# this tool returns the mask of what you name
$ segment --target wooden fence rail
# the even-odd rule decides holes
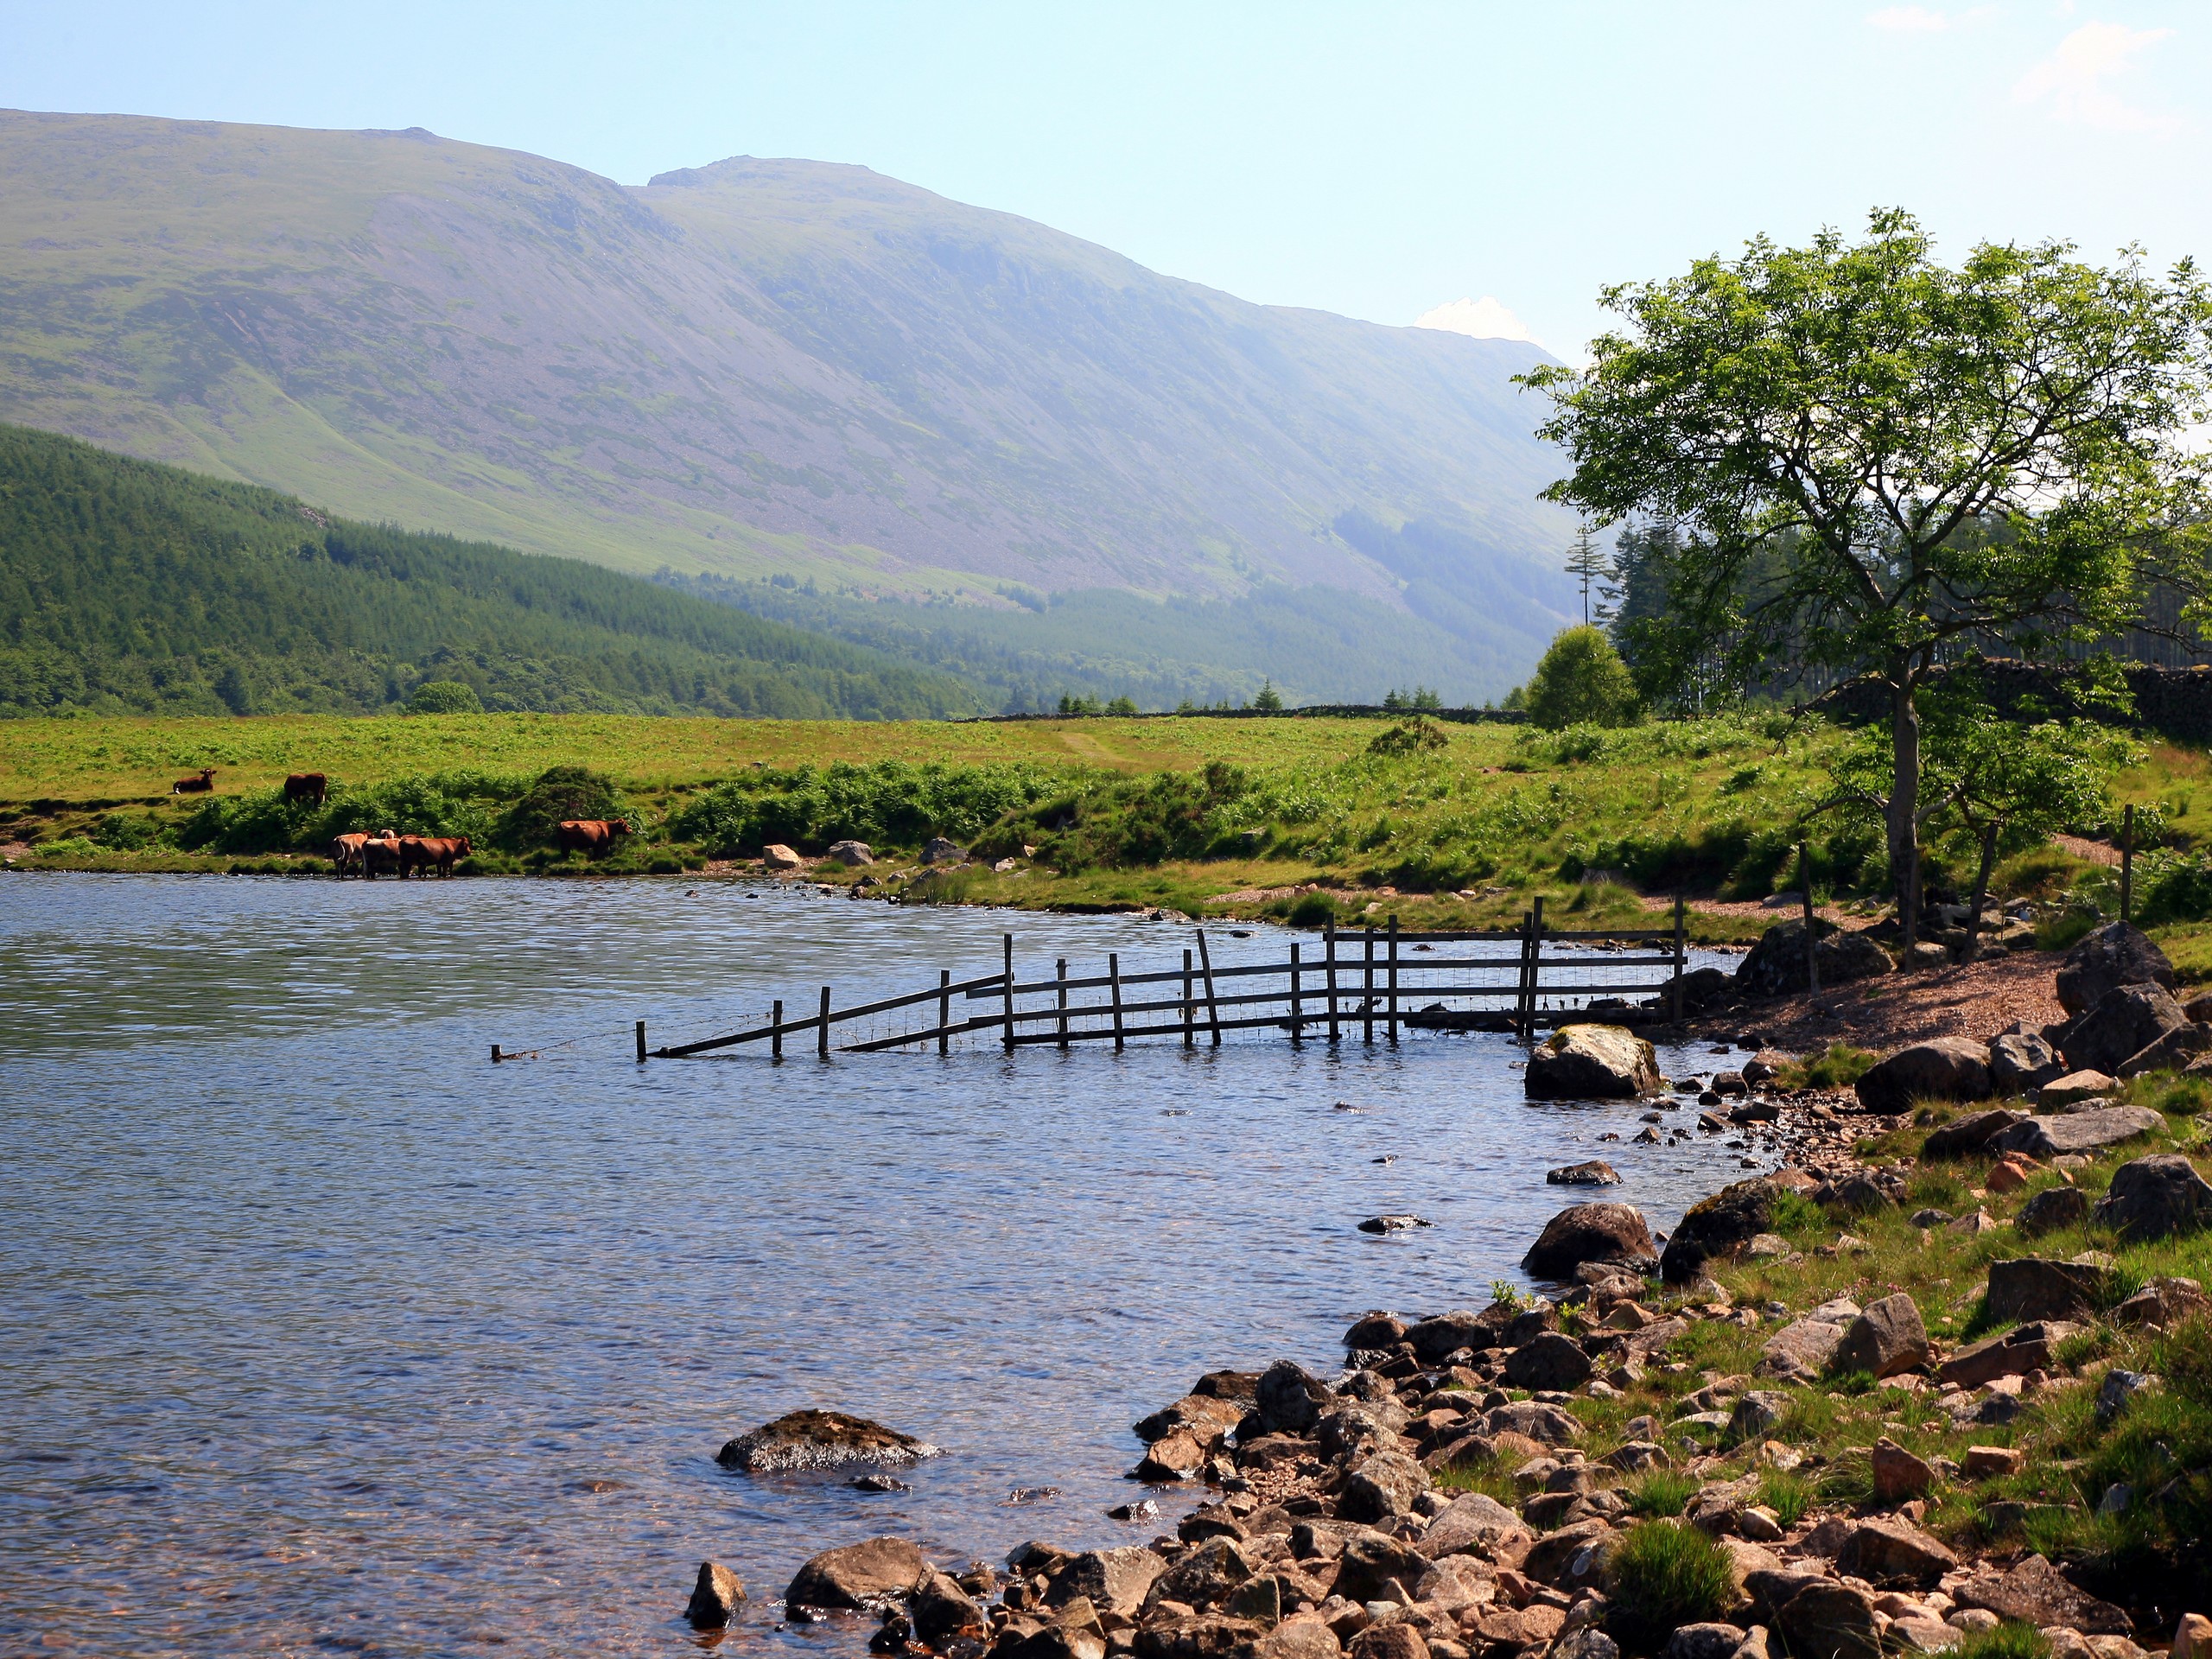
[[[1201,1035],[1217,1047],[1226,1032],[1278,1028],[1300,1045],[1312,1027],[1340,1043],[1345,1024],[1357,1022],[1363,1043],[1373,1043],[1379,1023],[1388,1042],[1398,1042],[1401,1027],[1509,1028],[1528,1041],[1548,1016],[1545,999],[1641,995],[1662,1000],[1660,1008],[1614,1008],[1610,1018],[1681,1017],[1687,952],[1684,905],[1678,898],[1670,929],[1573,931],[1549,927],[1539,898],[1517,929],[1402,931],[1393,916],[1383,928],[1326,929],[1318,960],[1304,941],[1290,943],[1286,960],[1216,964],[1203,927],[1178,967],[1126,974],[1112,952],[1105,973],[1071,976],[1062,958],[1051,979],[1019,980],[1009,932],[999,972],[956,982],[942,969],[936,987],[835,1010],[830,986],[820,986],[815,1014],[788,1021],[778,1000],[766,1025],[696,1042],[649,1049],[642,1020],[635,1031],[638,1059],[688,1058],[763,1040],[779,1059],[785,1037],[813,1033],[817,1057],[830,1057],[834,1027],[934,1004],[932,1023],[842,1044],[838,1052],[866,1053],[932,1043],[944,1054],[954,1037],[993,1032],[1005,1048],[1089,1041],[1175,1038],[1192,1048]],[[1547,947],[1599,942],[1665,942],[1667,950],[1639,953],[1547,957]],[[1592,981],[1573,976],[1630,967],[1666,969],[1664,976]],[[1491,1012],[1407,1007],[1408,999],[1501,1004]],[[1436,946],[1510,945],[1496,954],[1437,951]],[[1496,976],[1496,982],[1433,983],[1446,975]],[[995,1006],[956,1020],[955,1001]],[[1103,1000],[1072,1001],[1073,994],[1102,992]],[[1024,997],[1051,1001],[1024,1007]]]

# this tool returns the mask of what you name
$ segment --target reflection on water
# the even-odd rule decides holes
[[[1658,1226],[1725,1176],[1713,1147],[1632,1147],[1635,1107],[1525,1103],[1506,1038],[1408,1036],[1402,1045],[1147,1046],[791,1059],[632,1063],[629,1021],[648,1017],[656,1042],[712,1033],[829,980],[844,1001],[992,969],[1008,925],[1025,964],[1122,952],[1125,970],[1178,961],[1187,931],[1131,920],[916,911],[682,881],[393,883],[41,875],[0,880],[7,1155],[0,1162],[0,1636],[9,1648],[152,1654],[690,1650],[678,1614],[700,1558],[728,1560],[765,1603],[812,1549],[892,1529],[963,1560],[1036,1535],[1077,1545],[1122,1541],[1103,1510],[1130,1497],[1131,1422],[1215,1366],[1335,1361],[1341,1329],[1362,1310],[1478,1305],[1563,1200],[1542,1171],[1604,1150]],[[951,1449],[899,1493],[863,1495],[833,1479],[748,1480],[714,1466],[727,1435],[809,1403],[872,1414]],[[841,1626],[779,1638],[766,1606],[737,1638],[859,1651],[865,1631]],[[1408,1210],[1436,1227],[1376,1239],[1353,1224]],[[543,1058],[493,1068],[493,1041]],[[1059,1497],[1007,1508],[1010,1491],[1042,1485]]]

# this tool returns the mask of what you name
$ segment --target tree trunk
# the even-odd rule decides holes
[[[1917,799],[1921,779],[1921,723],[1913,696],[1914,683],[1909,664],[1898,665],[1891,676],[1894,779],[1887,811],[1887,848],[1904,950],[1909,951],[1918,939],[1920,861],[1917,836]]]
[[[1982,920],[1989,883],[1993,868],[1999,830],[1999,826],[1993,824],[1982,830],[1980,857],[1967,920],[1968,938],[1963,959],[1972,963],[1978,956]]]

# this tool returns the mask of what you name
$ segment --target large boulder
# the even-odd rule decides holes
[[[2107,1197],[2094,1207],[2096,1222],[2109,1228],[2125,1243],[2136,1243],[2200,1230],[2212,1224],[2212,1185],[2207,1184],[2187,1157],[2178,1154],[2159,1154],[2134,1160],[2114,1171]]]
[[[1837,1572],[1878,1585],[1909,1584],[1920,1588],[1933,1588],[1944,1573],[1958,1566],[1957,1556],[1940,1541],[1903,1521],[1866,1520],[1854,1527],[1836,1555]]]
[[[2061,1029],[2056,1040],[2070,1069],[2088,1070],[2117,1076],[2126,1062],[2169,1033],[2187,1029],[2191,1024],[2184,1010],[2163,985],[2146,982],[2123,984],[2108,992]]]
[[[1541,1334],[1514,1351],[1507,1358],[1503,1374],[1510,1386],[1534,1391],[1572,1391],[1590,1379],[1595,1366],[1581,1344],[1568,1336],[1555,1332]]]
[[[1429,1475],[1419,1462],[1400,1452],[1389,1451],[1370,1454],[1350,1469],[1339,1494],[1339,1513],[1347,1520],[1372,1524],[1409,1512],[1415,1498],[1429,1489]]]
[[[2026,1118],[1990,1138],[1985,1148],[1993,1154],[2023,1153],[2040,1160],[2062,1154],[2094,1152],[2155,1131],[2164,1127],[2164,1119],[2154,1109],[2133,1106],[2112,1106]]]
[[[2032,1554],[2003,1573],[1986,1569],[1958,1584],[1953,1597],[1961,1608],[1986,1610],[2001,1619],[2041,1629],[2062,1626],[2088,1635],[2126,1636],[2133,1625],[2122,1608],[2089,1596],[2063,1577],[2045,1557]]]
[[[1570,1206],[1554,1216],[1522,1259],[1523,1269],[1537,1278],[1568,1281],[1585,1262],[1615,1263],[1636,1272],[1648,1272],[1658,1265],[1658,1248],[1640,1211],[1630,1205],[1614,1203],[1592,1203]]]
[[[802,1567],[785,1592],[786,1604],[795,1606],[855,1609],[879,1606],[892,1599],[907,1597],[923,1583],[932,1569],[918,1548],[906,1539],[882,1536],[816,1554]]]
[[[1497,1303],[1480,1313],[1466,1310],[1455,1310],[1417,1322],[1405,1333],[1418,1361],[1426,1365],[1435,1365],[1462,1348],[1481,1351],[1497,1346],[1503,1332],[1516,1312],[1510,1304]]]
[[[1736,988],[1746,996],[1766,997],[1796,995],[1809,988],[1806,965],[1804,922],[1800,918],[1779,923],[1767,930],[1736,969]],[[1815,924],[1815,950],[1821,982],[1824,988],[1891,972],[1892,962],[1878,944],[1861,932],[1845,932],[1823,918]]]
[[[2212,1028],[2193,1022],[2165,1032],[2122,1063],[2116,1076],[2125,1080],[2150,1072],[2184,1070],[2192,1061],[2212,1051]]]
[[[1323,1413],[1334,1406],[1334,1392],[1310,1373],[1289,1360],[1278,1361],[1260,1376],[1255,1393],[1255,1408],[1265,1433],[1285,1431],[1301,1433],[1313,1427]]]
[[[1484,1494],[1470,1492],[1457,1497],[1446,1510],[1435,1516],[1421,1535],[1417,1545],[1421,1554],[1433,1560],[1474,1548],[1486,1539],[1530,1531],[1529,1524],[1513,1510]]]
[[[2124,922],[2114,922],[2093,931],[2076,943],[2064,957],[2056,976],[2055,990],[2062,1007],[2069,1015],[2077,1015],[2093,1007],[2111,992],[2123,986],[2153,982],[2171,991],[2177,982],[2174,969],[2164,952],[2139,930]]]
[[[2086,1319],[2094,1313],[2106,1281],[2105,1270],[2092,1264],[2029,1257],[1994,1261],[1990,1264],[1986,1292],[1986,1318],[1991,1323],[2005,1324]]]
[[[1871,1111],[1891,1113],[1901,1111],[1915,1100],[1972,1101],[1987,1097],[1991,1090],[1987,1046],[1967,1038],[1943,1037],[1905,1046],[1886,1056],[1860,1077],[1854,1088],[1861,1106]]]
[[[1134,1615],[1168,1564],[1159,1554],[1140,1545],[1085,1552],[1077,1556],[1052,1584],[1049,1599],[1058,1605],[1079,1596],[1088,1599],[1096,1609],[1128,1617]]]
[[[837,1412],[810,1409],[792,1413],[724,1443],[715,1459],[723,1467],[759,1474],[835,1467],[853,1464],[900,1467],[940,1453],[941,1449],[874,1422]]]
[[[1847,1299],[1836,1299],[1816,1307],[1776,1332],[1765,1343],[1754,1370],[1761,1376],[1808,1382],[1829,1368],[1846,1333],[1859,1316],[1861,1310]]]
[[[1808,1656],[1809,1659],[1880,1659],[1883,1650],[1880,1630],[1870,1596],[1835,1580],[1815,1579],[1805,1584],[1773,1612],[1773,1625],[1789,1654]]]
[[[1938,1128],[1929,1135],[1922,1148],[1923,1160],[1963,1158],[1985,1152],[1988,1142],[1997,1135],[2025,1120],[2026,1114],[1999,1109],[1975,1113]]]
[[[1658,1070],[1653,1045],[1623,1027],[1580,1024],[1563,1027],[1532,1052],[1524,1073],[1524,1092],[1531,1099],[1629,1098],[1662,1092],[1667,1085]]]
[[[2023,1205],[2015,1219],[2016,1229],[2024,1236],[2034,1236],[2083,1223],[2089,1217],[2090,1205],[2088,1194],[2072,1185],[2056,1185],[2036,1193]]]
[[[1922,1316],[1911,1296],[1901,1291],[1867,1305],[1847,1329],[1829,1363],[1839,1371],[1866,1371],[1878,1379],[1917,1370],[1927,1362],[1930,1350]]]
[[[1394,1581],[1409,1593],[1427,1567],[1427,1559],[1413,1543],[1363,1527],[1344,1535],[1334,1586],[1335,1592],[1357,1604],[1386,1598]]]
[[[929,1646],[941,1652],[961,1637],[980,1638],[988,1634],[988,1617],[950,1574],[933,1568],[913,1592],[908,1602],[908,1613],[917,1635]]]
[[[1688,1283],[1700,1277],[1709,1260],[1732,1261],[1758,1235],[1769,1231],[1774,1201],[1785,1188],[1769,1179],[1755,1179],[1736,1183],[1691,1207],[1669,1240],[1660,1262],[1661,1275],[1670,1283]]]
[[[1972,1389],[2002,1376],[2024,1376],[2032,1371],[2054,1370],[2054,1349],[2078,1327],[2064,1321],[2045,1320],[2024,1325],[1999,1336],[1984,1339],[1960,1349],[1939,1366],[1938,1379],[1943,1386]]]
[[[1993,1038],[1988,1046],[1990,1079],[1993,1091],[2001,1097],[2027,1094],[2065,1074],[2067,1068],[2051,1043],[2039,1033],[2016,1028]]]

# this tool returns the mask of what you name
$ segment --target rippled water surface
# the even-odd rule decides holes
[[[892,1529],[963,1560],[1039,1535],[1073,1546],[1118,1541],[1103,1510],[1131,1497],[1132,1422],[1214,1366],[1338,1361],[1340,1332],[1363,1309],[1478,1306],[1566,1197],[1543,1170],[1604,1151],[1657,1226],[1726,1177],[1732,1153],[1630,1145],[1637,1107],[1525,1103],[1507,1038],[1409,1036],[1397,1046],[1283,1043],[927,1053],[633,1063],[629,1021],[648,1018],[655,1043],[711,1033],[828,981],[849,1001],[993,969],[1009,925],[1024,969],[1172,966],[1189,930],[1129,919],[898,909],[722,884],[0,876],[0,1091],[6,1100],[0,1217],[0,1648],[129,1654],[675,1652],[696,1641],[677,1617],[701,1557],[734,1563],[760,1609],[733,1640],[857,1651],[858,1629],[777,1635],[772,1599],[811,1550]],[[949,1448],[901,1494],[863,1495],[827,1478],[763,1481],[723,1474],[711,1459],[728,1435],[805,1404],[874,1415]],[[1378,1211],[1418,1212],[1433,1229],[1376,1239],[1353,1224]],[[1222,960],[1281,948],[1269,933],[1209,936]],[[1010,1491],[1045,1485],[1059,1496],[1012,1508]],[[539,1058],[493,1067],[493,1041]]]

